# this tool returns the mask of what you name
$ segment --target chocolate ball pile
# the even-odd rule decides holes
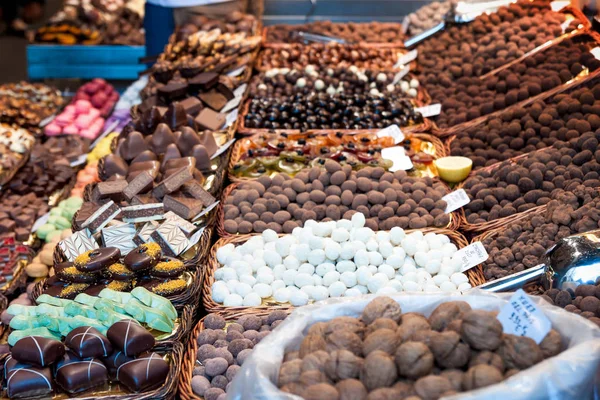
[[[508,225],[497,234],[482,241],[490,257],[483,264],[483,272],[486,280],[493,280],[534,267],[540,263],[540,257],[544,255],[546,251],[560,239],[574,234],[586,232],[600,227],[599,222],[600,216],[597,211],[600,207],[600,198],[595,188],[580,185],[572,191],[557,193],[554,199],[549,202],[544,213],[531,216],[523,220]]]
[[[553,147],[532,153],[514,163],[507,161],[500,163],[492,171],[484,170],[477,171],[474,175],[466,180],[463,186],[472,201],[464,207],[467,220],[470,224],[478,224],[510,216],[518,212],[523,212],[537,206],[547,204],[555,191],[571,191],[582,184],[588,187],[600,187],[600,150],[597,150],[600,133],[587,132],[569,143],[561,142],[557,143]]]
[[[254,347],[288,316],[284,311],[275,311],[264,317],[252,315],[244,315],[235,322],[226,326],[227,322],[222,316],[215,314],[210,314],[204,318],[204,330],[200,332],[197,338],[198,347],[196,359],[200,365],[195,367],[193,371],[191,384],[193,392],[206,400],[223,400],[231,382]]]
[[[225,200],[224,205],[225,230],[232,234],[239,233],[246,234],[271,229],[277,232],[291,233],[295,227],[301,226],[308,220],[324,221],[350,219],[354,213],[361,212],[367,220],[365,225],[373,230],[388,230],[394,227],[417,229],[428,227],[446,227],[450,221],[450,216],[444,213],[446,202],[441,198],[449,192],[445,185],[428,177],[424,178],[409,177],[405,171],[387,172],[382,168],[367,167],[359,171],[353,171],[350,165],[343,166],[331,160],[327,160],[324,165],[325,171],[318,167],[303,170],[293,178],[283,174],[279,174],[272,178],[265,176],[253,181],[240,183]]]
[[[181,41],[185,39],[189,36],[200,31],[210,31],[214,29],[219,29],[223,32],[232,33],[243,32],[250,33],[256,25],[256,17],[250,14],[246,14],[236,11],[225,15],[224,20],[216,19],[211,19],[204,15],[190,14],[188,20],[176,31],[176,40]]]
[[[573,139],[588,131],[600,128],[600,83],[596,81],[565,94],[559,94],[546,101],[539,101],[525,108],[519,108],[508,110],[501,115],[491,119],[485,123],[459,133],[450,146],[450,152],[452,156],[463,156],[471,158],[474,168],[491,165],[525,153],[551,146],[558,141],[563,141]]]
[[[442,113],[435,121],[441,127],[453,126],[505,108],[563,84],[575,77],[586,67],[591,71],[597,69],[600,63],[589,51],[595,45],[593,41],[589,40],[583,43],[573,40],[566,40],[561,43],[526,59],[484,80],[477,77],[461,76],[463,73],[460,66],[452,66],[449,70],[449,75],[430,77],[426,78],[425,83],[431,96],[442,104]],[[442,86],[428,87],[434,81],[438,81]]]
[[[551,289],[545,291],[542,297],[552,304],[563,308],[568,311],[572,312],[586,318],[600,327],[600,281],[597,281],[595,285],[581,285],[576,288],[574,292],[565,290]]]
[[[329,21],[315,21],[310,23],[295,25],[277,25],[269,26],[267,33],[267,43],[288,43],[292,40],[296,39],[294,33],[298,31],[309,32],[347,40],[350,42],[363,42],[388,43],[401,42],[404,36],[401,23],[385,23],[373,21],[366,23],[347,22],[341,23],[336,23]]]
[[[306,65],[319,65],[323,67],[332,66],[344,66],[349,67],[353,65],[358,68],[371,69],[392,69],[398,58],[398,49],[385,48],[375,49],[368,49],[363,47],[350,45],[336,45],[330,44],[326,45],[318,44],[313,44],[309,47],[298,44],[293,44],[289,48],[281,49],[267,48],[263,49],[258,69],[264,71],[274,68],[294,68],[299,70],[303,69]]]
[[[330,68],[318,70],[311,64],[300,71],[294,70],[271,70],[255,78],[251,84],[251,97],[288,97],[300,93],[306,95],[315,92],[324,92],[331,95],[342,92],[348,94],[394,95],[396,97],[416,97],[419,81],[408,76],[397,84],[393,84],[395,73],[379,70],[366,70],[362,71],[355,67],[347,68]]]
[[[319,322],[311,326],[301,343],[298,351],[287,351],[280,369],[277,383],[282,391],[300,396],[307,400],[346,399],[360,400],[411,399],[431,400],[496,384],[562,351],[561,335],[552,329],[539,345],[529,337],[503,334],[503,329],[494,312],[472,309],[468,303],[460,301],[444,303],[437,307],[428,318],[418,313],[403,313],[398,303],[388,297],[377,297],[366,306],[360,318],[341,316],[326,322]]]
[[[565,21],[565,15],[549,11],[549,2],[541,1],[521,2],[500,8],[496,13],[480,15],[472,23],[452,26],[447,28],[440,34],[423,42],[419,47],[418,64],[424,68],[423,74],[432,79],[437,75],[443,77],[453,67],[459,67],[461,72],[458,77],[480,76],[513,60],[540,45],[562,34],[561,24]],[[432,81],[432,86],[437,83]]]
[[[401,127],[423,123],[423,116],[415,110],[411,102],[406,99],[396,99],[371,95],[338,93],[332,96],[326,93],[313,93],[307,96],[299,94],[289,98],[277,98],[273,97],[257,98],[251,100],[248,112],[245,117],[244,122],[246,128],[284,129],[298,129],[303,132],[312,129],[367,129],[384,128],[390,125],[395,124]]]

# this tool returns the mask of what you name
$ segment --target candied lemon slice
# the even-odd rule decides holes
[[[467,178],[472,168],[472,160],[465,157],[451,156],[449,157],[443,157],[434,161],[434,163],[438,171],[440,178],[449,183],[457,183],[462,181]]]

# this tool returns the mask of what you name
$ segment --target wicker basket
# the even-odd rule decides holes
[[[8,306],[8,300],[4,295],[0,294],[0,313],[6,310]],[[1,325],[0,323],[0,337],[2,337],[4,333],[8,326],[2,323]]]
[[[492,238],[496,236],[510,225],[510,222],[488,230],[483,233],[476,236],[471,240],[471,243],[479,242],[483,242],[485,239]],[[487,281],[484,274],[484,264],[482,263],[471,269],[469,271],[473,276],[473,281],[480,285],[486,283]],[[519,219],[520,225],[526,217],[527,219],[531,218],[536,215],[543,215],[546,211],[547,207],[544,205],[537,208],[533,211],[529,213],[523,218]]]
[[[193,329],[187,342],[181,366],[180,376],[178,382],[179,396],[184,400],[203,400],[203,398],[198,396],[193,392],[191,384],[193,371],[196,365],[197,359],[197,354],[198,346],[197,339],[199,335],[204,329],[204,318],[202,318]],[[241,312],[223,316],[227,322],[236,320],[242,316],[248,314],[247,312]],[[255,313],[253,311],[252,315],[261,316],[267,316],[271,311],[260,311]]]
[[[545,205],[537,206],[523,212],[518,212],[510,216],[478,224],[472,224],[467,221],[466,214],[462,208],[458,211],[459,227],[460,230],[467,233],[479,233],[489,231],[520,220],[537,211],[544,209]],[[504,161],[499,162],[494,164],[477,170],[470,173],[468,179],[473,176],[485,171],[489,172],[499,168],[507,164],[515,164],[520,160],[537,153],[551,150],[551,148],[543,148],[533,152],[520,155]],[[466,180],[459,184],[457,188],[459,189],[463,187],[466,181]]]
[[[248,113],[251,100],[247,100],[241,109],[241,111],[238,117],[238,128],[237,133],[241,136],[250,136],[256,134],[272,132],[280,133],[293,134],[301,133],[300,129],[278,129],[256,128],[249,128],[245,127],[245,117]],[[354,134],[365,133],[376,133],[382,129],[365,129],[361,130],[351,129],[322,129],[320,130],[312,130],[311,132],[319,134],[324,134],[340,132],[347,134],[354,133]],[[402,131],[407,133],[420,132],[429,132],[433,126],[432,120],[424,117],[423,123],[405,127],[401,127]],[[422,105],[417,104],[417,108]]]
[[[219,266],[216,256],[217,250],[221,247],[231,243],[235,245],[241,244],[245,242],[255,235],[238,235],[221,238],[214,244],[211,250],[205,271],[205,282],[202,293],[202,302],[206,311],[210,313],[218,313],[224,315],[230,315],[234,313],[240,313],[271,312],[277,310],[292,310],[293,306],[286,304],[280,304],[273,301],[273,305],[269,305],[254,307],[227,307],[217,303],[212,298],[212,286],[215,281],[214,275]],[[459,249],[468,245],[468,241],[463,235],[458,232],[446,229],[427,228],[418,230],[424,233],[434,233],[447,235],[450,239]],[[476,276],[472,274],[469,274],[470,281],[474,286],[479,284],[479,280],[475,280]],[[408,234],[415,230],[407,230]]]
[[[242,140],[238,140],[233,147],[228,167],[228,175],[229,181],[234,183],[248,180],[252,180],[256,178],[239,177],[233,174],[234,167],[238,163],[245,152]],[[413,133],[411,136],[420,140],[432,143],[435,150],[434,158],[436,159],[447,156],[447,152],[446,147],[442,141],[435,136],[425,133]],[[313,133],[310,130],[307,134]]]
[[[27,259],[23,262],[19,262],[16,268],[13,272],[13,278],[5,286],[0,289],[0,295],[4,295],[0,298],[0,309],[2,308],[2,297],[7,296],[10,296],[18,290],[23,289],[26,287],[28,275],[27,274],[25,268],[27,264],[31,263],[36,253],[32,248],[28,246],[28,255]]]
[[[233,236],[238,236],[239,234],[233,235],[225,230],[224,225],[225,220],[224,209],[224,205],[227,198],[232,192],[241,182],[237,182],[230,185],[224,190],[218,208],[218,213],[216,216],[216,225],[215,229],[220,238],[227,238]],[[437,229],[458,230],[461,220],[458,213],[455,211],[450,214],[450,221],[448,225],[444,228],[439,228],[429,227],[424,229]]]
[[[0,189],[4,185],[8,183],[24,165],[28,162],[30,155],[31,151],[27,150],[22,156],[22,157],[19,161],[14,167],[2,174],[0,174]]]

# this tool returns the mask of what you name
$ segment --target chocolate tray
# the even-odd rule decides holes
[[[234,146],[231,155],[228,170],[228,175],[229,181],[234,183],[246,180],[251,180],[257,178],[244,177],[240,177],[234,174],[233,171],[235,166],[241,159],[242,155],[246,152],[244,142],[253,138],[249,137],[237,141]],[[429,149],[423,151],[435,158],[433,159],[444,157],[448,154],[446,148],[441,140],[434,136],[426,133],[412,133],[411,136],[417,139],[419,139],[430,144]],[[313,132],[308,130],[307,134],[311,134]],[[314,133],[319,134],[319,130]]]
[[[187,342],[182,360],[180,374],[178,384],[179,396],[184,400],[203,400],[203,398],[198,396],[193,392],[191,384],[192,376],[194,368],[198,365],[197,358],[197,354],[198,346],[197,339],[199,335],[204,329],[204,318],[202,318],[193,329]],[[269,315],[270,311],[264,311],[250,312],[242,311],[242,312],[224,315],[223,316],[227,322],[235,321],[244,315],[250,314],[255,315],[260,317]]]
[[[178,342],[172,341],[158,344],[151,350],[161,355],[169,362],[170,369],[164,384],[157,388],[146,392],[138,393],[127,392],[125,388],[118,384],[109,384],[99,390],[98,388],[78,394],[74,397],[81,400],[92,400],[96,399],[109,400],[139,400],[162,399],[171,399],[175,397],[178,381],[180,374],[184,350],[184,346]],[[69,396],[65,393],[60,392],[54,394],[50,400],[66,400],[73,397]],[[3,390],[1,400],[7,399],[6,390]],[[7,354],[4,354],[0,359],[3,365]]]
[[[230,243],[236,245],[241,244],[247,241],[252,237],[257,235],[238,235],[220,238],[213,246],[210,253],[205,272],[205,280],[202,293],[202,303],[205,309],[209,313],[218,313],[224,316],[228,316],[243,313],[269,313],[276,310],[290,310],[295,308],[288,303],[279,303],[272,299],[264,300],[262,305],[257,307],[229,307],[216,303],[212,298],[212,286],[215,281],[214,275],[219,266],[216,255],[218,249]],[[460,249],[468,245],[467,239],[460,233],[452,230],[432,228],[417,229],[424,233],[446,234],[454,244]],[[478,282],[469,275],[470,282],[474,287]],[[409,233],[416,230],[405,230]],[[285,236],[285,233],[278,236]]]
[[[175,323],[175,328],[173,332],[168,333],[151,330],[151,331],[158,343],[168,343],[172,341],[179,341],[189,333],[194,317],[193,317],[196,310],[195,303],[190,301],[189,304],[182,304],[180,308],[174,305],[178,312],[178,317]],[[46,283],[46,279],[42,279],[35,284],[30,296],[34,302],[43,292]],[[201,283],[192,282],[188,291],[195,296],[200,288]],[[197,273],[200,274],[202,272],[199,267]]]
[[[284,134],[302,133],[299,129],[279,129],[257,128],[249,128],[245,127],[245,117],[248,113],[251,100],[247,100],[242,109],[238,118],[238,134],[242,136],[250,136],[256,134],[274,132]],[[376,133],[382,129],[374,128],[376,129],[365,129],[361,130],[351,129],[331,129],[311,130],[312,133],[323,134],[341,132],[345,134],[352,133]],[[433,126],[432,120],[425,118],[422,124],[411,125],[413,126],[399,127],[404,132],[429,132]],[[423,105],[416,102],[415,107],[420,107]]]

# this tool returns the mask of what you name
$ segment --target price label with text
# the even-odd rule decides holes
[[[475,242],[463,248],[458,250],[453,257],[457,257],[461,260],[462,264],[461,272],[464,272],[487,260],[489,256],[482,243],[480,242]]]
[[[405,65],[416,59],[418,55],[418,50],[414,49],[400,56],[397,63],[396,62],[396,67],[401,67],[399,66]]]
[[[441,199],[447,202],[447,206],[444,213],[448,214],[462,207],[470,202],[470,199],[464,189],[459,189],[450,193]]]
[[[394,77],[392,84],[394,85],[398,84],[401,80],[403,78],[410,72],[410,65],[405,65]]]
[[[397,144],[401,142],[405,139],[405,136],[400,129],[396,124],[393,124],[388,127],[381,130],[377,132],[377,137],[381,138],[384,137],[390,137],[394,138],[395,144]]]
[[[424,118],[440,115],[441,111],[441,104],[437,103],[439,104],[434,104],[422,107],[416,108],[415,109],[416,112],[420,112]]]
[[[518,289],[510,299],[508,304],[503,307],[497,317],[502,324],[504,333],[519,336],[526,336],[531,338],[539,345],[550,331],[552,326],[551,322],[522,289]]]
[[[33,232],[37,232],[41,226],[47,223],[50,215],[50,213],[48,212],[36,220],[31,230]]]
[[[229,141],[222,146],[211,156],[211,160],[216,158],[225,152],[236,140],[235,138]]]
[[[384,148],[381,152],[382,158],[392,161],[393,163],[392,167],[389,168],[389,171],[394,172],[400,170],[409,170],[413,168],[412,160],[407,156],[404,148],[399,146]]]

